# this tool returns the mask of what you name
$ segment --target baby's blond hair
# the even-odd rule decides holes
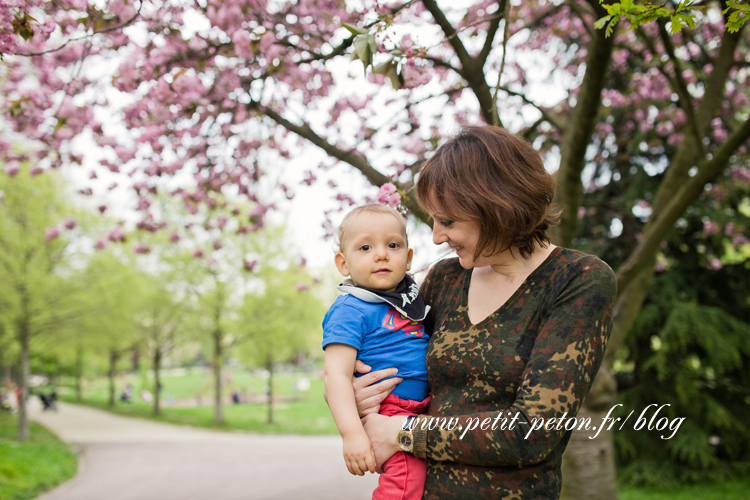
[[[363,213],[380,213],[392,215],[398,219],[402,226],[407,245],[408,247],[408,237],[406,231],[406,219],[396,210],[389,206],[377,203],[372,203],[368,204],[362,205],[353,209],[345,216],[338,229],[335,243],[337,252],[341,251],[345,238],[348,225],[355,217]]]

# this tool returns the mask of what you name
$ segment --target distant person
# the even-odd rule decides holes
[[[127,384],[123,390],[123,391],[120,398],[121,402],[132,403],[132,399],[133,389],[131,384]]]
[[[392,208],[377,203],[356,207],[345,217],[338,230],[339,251],[335,255],[335,266],[344,277],[349,277],[338,289],[348,294],[338,297],[326,314],[323,323],[323,347],[325,351],[325,386],[328,404],[343,440],[343,453],[349,473],[360,475],[376,471],[375,453],[358,415],[351,380],[356,360],[361,360],[376,369],[396,366],[403,380],[380,405],[381,415],[409,416],[406,421],[425,411],[429,403],[426,358],[427,337],[422,324],[428,310],[418,291],[417,285],[407,273],[411,265],[413,250],[409,248],[404,217]],[[396,499],[421,500],[426,471],[426,462],[406,453],[396,453],[385,463],[372,499],[377,500]]]

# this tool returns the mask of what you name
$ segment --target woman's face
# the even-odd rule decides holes
[[[479,223],[470,220],[464,221],[457,221],[452,219],[439,209],[434,212],[429,212],[433,219],[433,240],[434,244],[438,245],[446,243],[455,251],[463,268],[468,269],[475,267],[480,267],[487,264],[482,264],[483,257],[481,255],[476,261],[474,258],[475,249],[479,240],[480,234],[480,228]]]

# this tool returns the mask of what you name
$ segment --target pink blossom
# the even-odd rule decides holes
[[[172,243],[177,243],[181,239],[178,233],[172,233],[170,236],[169,241]]]
[[[667,265],[666,261],[658,261],[654,266],[654,270],[656,273],[660,273],[666,270],[667,266]]]
[[[732,240],[732,243],[733,247],[737,248],[744,245],[748,244],[750,241],[744,234],[736,234]]]
[[[309,284],[303,283],[298,283],[296,286],[296,290],[299,291],[305,291],[309,290],[310,287]]]
[[[192,257],[198,259],[200,259],[204,257],[204,252],[200,249],[195,249],[191,254]]]
[[[46,241],[50,241],[57,238],[60,234],[58,228],[53,226],[53,227],[46,228],[44,237]]]
[[[16,176],[19,172],[20,168],[18,162],[12,161],[14,162],[10,162],[5,166],[4,171],[4,173],[9,176],[12,177]]]
[[[104,240],[100,238],[99,240],[98,238],[94,246],[98,250],[105,248],[106,244],[105,240]]]
[[[34,177],[39,175],[43,173],[44,171],[45,170],[40,167],[34,167],[30,169],[29,174],[30,176]]]
[[[218,251],[219,250],[223,247],[219,241],[214,241],[212,245],[213,249]]]
[[[734,223],[730,222],[725,225],[725,227],[724,232],[725,236],[729,236],[733,234],[734,230]]]
[[[720,230],[720,225],[717,223],[713,221],[708,221],[704,223],[703,230],[706,235],[710,235],[717,234]]]
[[[99,207],[98,205],[98,210],[102,215],[107,210],[107,206],[105,205],[101,205]]]
[[[306,185],[310,186],[316,180],[316,176],[310,171],[308,170],[303,181]]]
[[[147,254],[150,252],[150,248],[148,245],[142,244],[138,244],[134,249],[135,253],[140,254]]]
[[[723,263],[717,258],[713,258],[710,262],[707,267],[708,269],[715,270],[719,270],[723,268]]]
[[[77,222],[76,218],[71,217],[71,218],[66,219],[64,223],[64,227],[68,230],[72,230],[73,229],[77,226]]]
[[[108,234],[107,238],[109,241],[118,242],[124,242],[126,238],[124,233],[121,227],[117,226]]]
[[[578,210],[578,219],[581,220],[586,216],[586,208],[584,207],[579,207]]]
[[[246,271],[251,272],[257,267],[258,261],[256,260],[245,260],[243,264],[243,266]]]

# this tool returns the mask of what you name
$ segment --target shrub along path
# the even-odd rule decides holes
[[[243,433],[230,433],[191,428],[114,415],[96,409],[58,402],[58,412],[42,412],[38,404],[31,405],[31,417],[53,431],[65,441],[83,448],[78,474],[73,480],[42,496],[37,500],[179,500],[220,500],[247,499],[268,500],[297,498],[362,500],[369,499],[377,481],[375,474],[362,477],[351,476],[346,470],[341,453],[341,442],[338,436],[255,435]]]

